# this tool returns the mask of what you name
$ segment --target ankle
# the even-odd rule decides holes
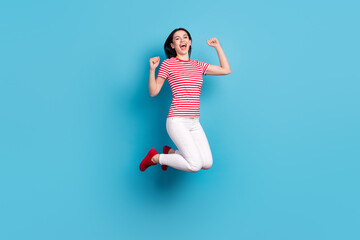
[[[168,153],[170,154],[174,154],[175,152],[175,150],[174,149],[170,149]]]
[[[158,164],[159,163],[159,159],[160,155],[159,154],[155,154],[157,155],[153,156],[153,158],[151,159],[153,163]]]

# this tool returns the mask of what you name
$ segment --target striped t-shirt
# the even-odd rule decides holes
[[[172,90],[173,99],[171,104],[169,113],[167,117],[200,117],[200,97],[201,87],[203,82],[202,75],[206,75],[205,73],[210,64],[196,60],[182,60],[176,57],[172,57],[167,59],[162,62],[159,69],[158,76],[162,77],[168,80],[169,83]]]

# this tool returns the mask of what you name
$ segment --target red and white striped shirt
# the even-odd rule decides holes
[[[169,117],[200,117],[200,99],[201,87],[203,82],[202,75],[206,75],[206,71],[209,66],[207,63],[196,60],[182,60],[176,57],[172,57],[167,59],[162,62],[159,69],[158,76],[162,77],[168,80],[169,83],[172,90],[173,98],[168,116]]]

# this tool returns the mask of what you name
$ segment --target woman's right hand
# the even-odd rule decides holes
[[[150,68],[151,70],[155,70],[159,64],[160,60],[160,58],[158,57],[152,57],[154,58],[150,58]]]

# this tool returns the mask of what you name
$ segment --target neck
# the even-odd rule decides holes
[[[188,54],[184,55],[178,55],[176,56],[177,58],[182,60],[187,61],[189,60],[189,58]]]

